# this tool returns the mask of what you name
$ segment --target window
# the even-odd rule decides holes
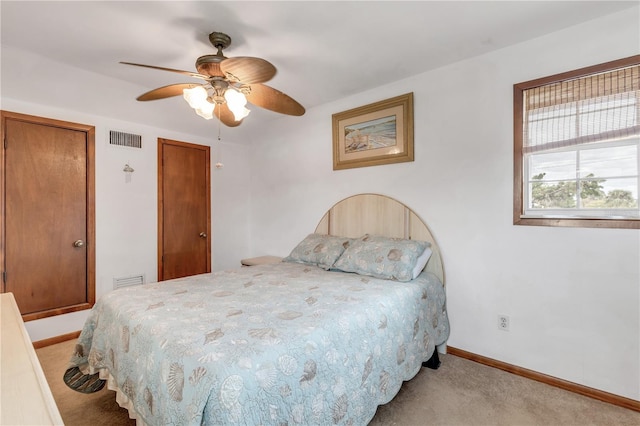
[[[640,177],[640,54],[629,58],[514,85],[514,224],[529,225],[629,228],[640,229],[640,205],[639,201]]]

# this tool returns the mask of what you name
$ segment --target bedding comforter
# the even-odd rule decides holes
[[[435,275],[424,272],[415,280],[403,283],[293,263],[278,263],[196,276],[116,290],[99,299],[84,326],[69,367],[78,366],[86,374],[100,373],[118,393],[118,402],[129,410],[132,418],[149,425],[252,424],[367,424],[373,417],[378,405],[389,402],[399,390],[403,382],[415,376],[436,346],[446,341],[449,331],[443,286]]]

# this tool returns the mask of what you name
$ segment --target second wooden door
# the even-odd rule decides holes
[[[164,139],[158,139],[158,198],[159,202],[158,211],[158,281],[211,272],[210,218],[210,147]]]

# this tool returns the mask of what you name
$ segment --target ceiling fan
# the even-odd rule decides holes
[[[195,64],[197,72],[193,72],[128,62],[120,62],[124,64],[173,72],[204,80],[204,83],[179,83],[161,87],[145,93],[137,97],[137,101],[149,101],[182,95],[199,116],[210,119],[215,115],[221,122],[230,127],[238,126],[250,111],[244,107],[247,101],[256,106],[287,115],[300,116],[305,113],[305,108],[291,97],[263,83],[273,78],[276,73],[276,67],[264,59],[253,57],[243,57],[227,58],[221,52],[231,44],[231,38],[222,32],[212,32],[208,39],[217,50],[216,54],[205,55],[198,58]]]

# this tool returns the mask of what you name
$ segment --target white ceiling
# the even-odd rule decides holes
[[[398,80],[637,5],[639,1],[469,1],[299,2],[127,1],[41,1],[4,1],[0,3],[2,48],[29,52],[58,62],[73,74],[77,69],[105,76],[107,81],[124,83],[129,102],[144,92],[167,84],[199,81],[178,74],[123,65],[118,62],[125,61],[193,71],[196,57],[216,52],[207,39],[210,32],[219,31],[231,35],[232,44],[225,52],[226,57],[253,56],[265,58],[277,67],[278,74],[267,84],[288,94],[308,109]],[[215,123],[187,117],[194,114],[183,101],[172,99],[137,103],[135,109],[127,108],[128,120],[171,128],[188,133],[210,135]],[[253,111],[241,126],[256,128],[265,122],[282,116],[250,105]],[[117,118],[119,108],[111,102],[108,112],[95,105],[94,113]],[[61,85],[73,83],[74,74],[57,80]],[[2,62],[3,75],[10,75],[11,63]],[[15,93],[3,82],[3,97]],[[96,84],[95,96],[110,89]],[[153,111],[153,117],[144,114],[144,110]]]

